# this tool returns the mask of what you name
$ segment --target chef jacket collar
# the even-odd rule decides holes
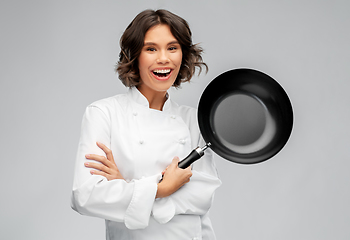
[[[145,107],[149,108],[149,103],[146,97],[135,87],[131,87],[129,90],[128,94],[131,98],[132,100],[141,105]],[[167,92],[166,96],[167,98],[165,103],[164,103],[162,111],[166,112],[170,111],[171,107],[170,95]]]

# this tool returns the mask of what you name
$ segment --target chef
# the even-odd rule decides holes
[[[217,174],[211,150],[207,151],[204,157],[186,169],[177,168],[178,161],[190,153],[193,148],[205,144],[200,134],[197,122],[195,109],[185,106],[180,106],[170,99],[168,92],[170,87],[179,87],[182,82],[189,81],[197,68],[207,67],[201,57],[202,48],[192,43],[190,28],[184,19],[166,10],[145,10],[136,16],[125,31],[120,41],[121,49],[117,70],[120,80],[130,89],[125,93],[94,102],[87,107],[83,118],[76,162],[72,198],[72,208],[82,214],[106,219],[106,239],[110,240],[177,239],[215,239],[208,212],[211,206],[215,190],[221,185]]]

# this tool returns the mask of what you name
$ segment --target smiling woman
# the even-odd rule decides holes
[[[178,168],[179,158],[185,157],[191,149],[204,144],[197,125],[196,110],[186,106],[180,106],[173,102],[167,92],[172,86],[177,87],[183,82],[189,81],[197,68],[207,67],[201,56],[202,49],[192,43],[191,32],[185,20],[165,10],[147,10],[138,14],[125,31],[120,41],[121,49],[117,70],[120,79],[129,89],[128,93],[96,101],[88,106],[83,118],[80,141],[77,156],[72,198],[72,208],[82,214],[106,219],[106,238],[110,240],[117,239],[166,239],[170,240],[187,239],[215,239],[208,213],[215,190],[221,185],[210,150],[201,161],[185,169]]]

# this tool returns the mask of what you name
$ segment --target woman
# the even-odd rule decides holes
[[[206,66],[202,61],[200,48],[192,43],[191,32],[185,20],[165,10],[146,10],[137,15],[127,28],[121,38],[121,51],[117,69],[120,79],[130,89],[127,93],[101,100],[88,106],[84,115],[77,157],[72,199],[72,208],[82,214],[106,219],[106,239],[155,239],[216,239],[208,215],[214,193],[221,183],[217,175],[211,152],[207,151],[204,157],[185,170],[177,167],[179,158],[184,158],[193,148],[204,144],[198,129],[195,109],[184,106],[179,106],[171,100],[166,91],[172,86],[179,87],[182,82],[189,81],[193,75],[196,67]]]

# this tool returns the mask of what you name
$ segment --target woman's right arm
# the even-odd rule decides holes
[[[96,105],[90,105],[86,110],[83,118],[81,132],[76,160],[73,188],[71,202],[73,209],[82,214],[124,223],[130,229],[141,229],[148,226],[149,219],[157,191],[157,184],[160,178],[160,174],[155,176],[129,182],[122,179],[116,179],[108,181],[108,179],[100,175],[92,175],[89,168],[84,165],[87,160],[85,156],[87,154],[106,155],[95,143],[100,142],[110,148],[110,119],[108,111],[101,105]]]

